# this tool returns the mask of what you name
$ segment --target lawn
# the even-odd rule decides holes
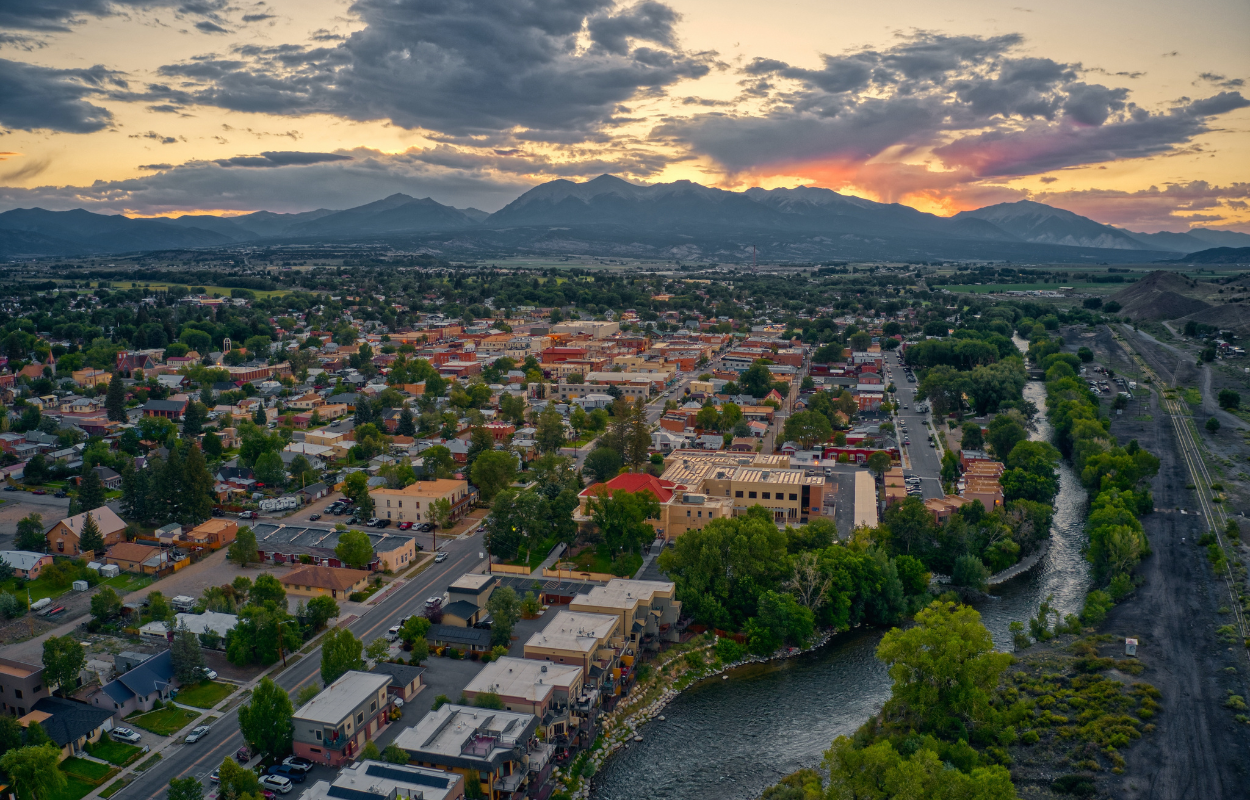
[[[119,766],[124,766],[128,764],[141,753],[141,748],[105,737],[91,746],[90,753],[95,757],[109,762]]]
[[[72,581],[61,586],[41,577],[32,581],[23,581],[15,577],[0,583],[0,587],[21,597],[25,597],[28,590],[32,601],[48,598],[56,599],[72,590]],[[151,576],[140,576],[123,573],[95,584],[112,586],[120,596],[144,588],[152,584],[155,579]],[[85,579],[94,580],[99,577],[84,569],[79,575]]]
[[[533,571],[544,561],[556,543],[554,539],[551,539],[534,548],[521,552],[518,558],[507,563],[514,566],[524,566]]]
[[[53,793],[42,800],[79,800],[96,789],[95,785],[67,773],[66,778],[67,779],[66,786],[61,791]]]
[[[98,784],[102,782],[114,772],[113,768],[97,762],[79,758],[73,757],[61,761],[60,768],[69,775],[76,776]]]
[[[597,548],[583,550],[573,560],[579,570],[615,575],[623,577],[631,577],[642,565],[642,556],[635,553],[619,556],[615,562]]]
[[[1202,403],[1202,395],[1196,388],[1186,387],[1183,391],[1185,401],[1191,405],[1197,405]]]
[[[195,712],[177,707],[167,707],[137,716],[127,717],[127,722],[162,736],[169,736],[180,730],[193,720],[200,716],[199,712]]]
[[[181,687],[176,700],[183,704],[205,709],[211,709],[234,691],[235,687],[229,684],[206,680],[194,685]]]

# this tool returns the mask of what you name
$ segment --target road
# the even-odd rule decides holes
[[[895,423],[900,432],[900,442],[910,437],[911,445],[901,445],[911,462],[905,473],[920,476],[923,499],[939,498],[944,496],[940,478],[942,451],[936,447],[930,447],[927,426],[931,420],[931,414],[916,411],[916,399],[915,394],[918,384],[908,382],[902,368],[896,361],[890,363],[887,355],[887,381],[894,381],[897,390],[896,396],[907,408],[900,408]]]
[[[175,744],[163,750],[163,759],[115,796],[124,800],[135,800],[164,797],[171,779],[192,776],[200,779],[208,792],[213,789],[206,776],[245,743],[238,727],[237,710],[231,710],[212,723],[212,734],[206,739],[193,745]],[[428,596],[440,593],[451,580],[481,564],[478,555],[482,545],[480,536],[476,535],[447,543],[441,548],[450,554],[443,564],[434,564],[347,627],[358,638],[368,642],[382,635],[402,617],[420,613]],[[301,687],[320,681],[320,646],[275,676],[274,680],[294,696]],[[328,778],[331,772],[320,766],[308,780],[315,781],[322,770]]]

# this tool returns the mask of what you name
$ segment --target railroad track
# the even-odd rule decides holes
[[[1226,551],[1227,545],[1224,532],[1229,517],[1221,504],[1212,502],[1212,480],[1199,443],[1194,437],[1194,431],[1191,425],[1192,418],[1175,398],[1166,397],[1167,386],[1134,347],[1131,355],[1145,376],[1149,377],[1153,386],[1159,387],[1160,402],[1172,422],[1181,454],[1194,485],[1200,511],[1206,520],[1222,551]],[[1247,623],[1237,590],[1237,583],[1231,567],[1231,559],[1225,557],[1223,575],[1230,597],[1230,607],[1233,611],[1243,642],[1248,635]],[[1177,389],[1173,380],[1172,390]]]

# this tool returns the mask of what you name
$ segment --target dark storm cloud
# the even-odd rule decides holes
[[[231,167],[279,167],[308,165],[327,162],[344,161],[352,160],[351,156],[339,154],[292,151],[266,151],[257,156],[240,156],[223,159],[218,159],[212,162],[220,166]]]
[[[711,67],[711,57],[676,50],[672,27],[678,16],[661,3],[647,2],[619,10],[611,0],[356,0],[351,9],[366,25],[335,47],[239,47],[232,58],[211,58],[166,66],[159,71],[198,103],[236,110],[286,114],[324,113],[359,120],[387,120],[406,128],[424,128],[455,135],[482,134],[519,128],[592,131],[610,119],[619,104],[642,92],[660,90],[683,78],[703,76]],[[589,30],[593,46],[579,48],[579,34]]]
[[[206,33],[229,33],[229,30],[213,22],[206,20],[201,20],[194,25],[196,29]]]
[[[107,109],[90,103],[86,98],[96,96],[108,90],[124,89],[125,83],[120,74],[98,66],[87,69],[51,69],[0,58],[0,126],[25,130],[50,130],[74,133],[88,133],[108,127],[114,118]]]
[[[173,8],[181,13],[215,18],[226,8],[226,0],[193,0],[189,3],[176,0],[3,0],[0,4],[0,30],[16,29],[49,33],[67,31],[80,24],[88,17],[100,17],[140,10],[158,8]]]
[[[260,22],[266,20],[276,18],[277,15],[265,13],[259,13],[255,14],[247,14],[242,17],[242,22],[247,23]]]

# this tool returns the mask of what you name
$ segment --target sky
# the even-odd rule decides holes
[[[4,0],[0,5],[0,210],[34,206],[142,216],[347,208],[400,192],[462,207],[496,211],[534,185],[554,179],[583,181],[607,172],[641,184],[685,180],[728,189],[810,185],[943,215],[1002,202],[1037,200],[1131,230],[1250,229],[1250,2],[1203,0],[1185,5],[1161,0],[880,0],[870,3],[835,0],[648,0],[620,3],[603,0]]]

